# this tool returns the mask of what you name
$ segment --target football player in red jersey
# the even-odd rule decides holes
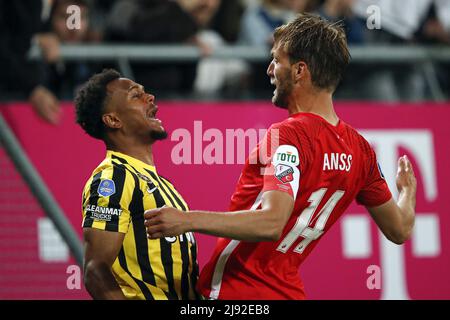
[[[288,110],[289,116],[286,120],[272,125],[264,139],[249,156],[231,200],[230,213],[190,211],[189,215],[172,208],[163,208],[149,211],[145,214],[148,236],[152,238],[177,235],[185,232],[194,231],[221,237],[210,260],[202,271],[197,288],[202,295],[209,299],[304,299],[305,295],[302,282],[298,275],[299,266],[317,244],[322,234],[328,231],[354,199],[360,204],[365,206],[380,229],[389,240],[400,245],[409,238],[414,224],[416,193],[416,181],[411,164],[406,157],[401,157],[398,164],[397,185],[399,193],[398,201],[394,201],[378,165],[375,153],[367,141],[353,128],[338,118],[333,107],[332,96],[350,60],[345,35],[342,28],[313,15],[303,14],[290,23],[277,29],[274,34],[273,58],[266,72],[276,89],[272,100],[275,105]],[[269,161],[257,157],[265,147],[269,152]],[[274,140],[279,142],[275,146],[270,145]]]

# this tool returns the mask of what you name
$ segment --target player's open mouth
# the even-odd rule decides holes
[[[162,121],[157,118],[156,117],[156,113],[158,112],[158,108],[156,105],[152,105],[152,107],[148,113],[147,111],[147,119],[154,123],[153,125],[157,125],[157,126],[161,127],[162,130],[164,130],[164,128],[162,125]]]
[[[158,111],[158,107],[156,106],[155,106],[147,113],[147,117],[149,120],[158,122],[160,126],[162,123],[163,122],[159,119],[155,117]]]

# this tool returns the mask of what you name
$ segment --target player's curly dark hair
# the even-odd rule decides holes
[[[95,138],[103,140],[104,138],[105,126],[102,120],[102,117],[105,104],[107,100],[107,94],[106,85],[110,82],[121,77],[121,74],[117,71],[113,69],[105,69],[100,73],[96,74],[89,79],[78,91],[75,98],[76,121],[84,130],[87,134]]]

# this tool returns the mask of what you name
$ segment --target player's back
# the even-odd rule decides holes
[[[213,256],[202,272],[199,283],[199,289],[202,294],[213,298],[228,299],[301,299],[305,297],[302,283],[298,275],[298,267],[316,245],[322,234],[328,230],[357,196],[361,203],[366,205],[383,203],[390,199],[390,193],[384,184],[382,192],[374,193],[377,199],[371,199],[373,185],[372,180],[380,177],[374,152],[366,140],[351,127],[341,120],[335,127],[317,115],[307,113],[298,113],[279,123],[271,126],[266,141],[270,141],[276,131],[279,135],[279,146],[273,155],[270,167],[273,171],[272,177],[263,176],[260,172],[264,164],[253,164],[247,161],[232,198],[231,211],[244,210],[257,207],[261,192],[272,190],[286,191],[288,186],[292,186],[295,202],[293,211],[278,241],[257,243],[224,239],[219,239]],[[258,153],[264,142],[252,154]]]

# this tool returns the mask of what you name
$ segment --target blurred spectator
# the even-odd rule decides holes
[[[27,56],[34,35],[40,31],[42,26],[42,20],[41,16],[44,11],[43,1],[5,1],[1,0],[0,5],[0,90],[2,92],[2,96],[12,98],[17,94],[27,96],[37,114],[47,122],[55,124],[59,121],[60,113],[59,103],[54,94],[43,85],[43,69],[41,63],[28,61]]]
[[[414,41],[414,35],[418,30],[425,19],[430,5],[433,0],[407,0],[401,1],[379,0],[357,0],[353,8],[356,15],[366,20],[370,10],[368,10],[369,6],[374,6],[379,9],[380,17],[380,29],[365,29],[365,38],[367,43],[375,45],[413,45]],[[363,94],[363,98],[376,100],[397,101],[420,101],[425,99],[426,93],[426,87],[425,78],[419,65],[378,65],[368,70],[362,75],[360,83],[365,85],[357,91]]]
[[[346,33],[348,44],[362,44],[364,41],[364,31],[365,25],[363,20],[355,16],[352,11],[352,6],[356,0],[325,0],[318,10],[318,14],[329,21],[334,22],[338,22],[342,23]]]
[[[435,0],[434,3],[435,11],[435,15],[436,17],[444,28],[447,33],[450,33],[450,1],[446,0]]]
[[[348,43],[353,44],[360,45],[364,44],[364,37],[365,21],[353,15],[352,6],[356,0],[324,0],[320,7],[317,8],[316,13],[329,21],[341,24],[346,33]],[[360,79],[366,79],[366,74],[371,70],[365,66],[351,64],[347,69],[345,75],[334,94],[337,99],[343,99],[355,96],[361,99],[364,97],[357,95],[362,91],[356,87],[365,87],[364,82]]]
[[[417,41],[422,43],[437,44],[450,44],[450,1],[435,1],[430,7],[426,16],[426,18],[419,30],[414,36]]]
[[[192,16],[181,6],[179,1],[155,0],[118,0],[113,6],[107,20],[107,34],[108,40],[123,42],[168,43],[179,43],[188,41],[196,32],[198,28]]]
[[[98,41],[102,40],[105,29],[106,24],[106,20],[112,8],[116,1],[114,0],[92,0],[88,2],[89,6],[89,19],[90,31],[92,39]]]
[[[441,1],[433,3],[429,11],[427,18],[420,29],[415,35],[415,37],[419,42],[432,45],[437,45],[441,44],[450,45],[450,2],[445,2]],[[442,93],[448,100],[450,97],[450,62],[436,62],[434,69],[437,75],[439,85],[441,86]]]
[[[211,97],[221,90],[226,89],[231,92],[235,91],[239,88],[241,90],[247,76],[248,70],[247,64],[243,61],[238,59],[215,59],[207,57],[210,53],[226,44],[225,40],[222,37],[217,31],[212,30],[211,24],[223,0],[178,0],[182,8],[191,15],[198,26],[199,30],[194,37],[194,42],[199,45],[205,57],[199,61],[194,84],[194,89],[195,93]]]
[[[255,6],[250,6],[246,9],[242,18],[239,41],[244,44],[271,47],[273,40],[273,33],[274,29],[291,20],[295,17],[294,5],[298,2],[305,3],[305,1],[300,0],[296,1],[286,0],[262,0],[261,3]]]
[[[226,43],[218,32],[212,30],[211,26],[222,0],[138,0],[126,1],[122,0],[117,2],[113,7],[107,23],[107,39],[116,42],[131,42],[159,44],[183,43],[197,45],[205,57],[209,55],[214,49]],[[135,79],[160,96],[166,96],[169,92],[181,94],[188,94],[194,89],[195,93],[208,94],[214,93],[231,83],[237,86],[239,83],[238,79],[247,69],[242,61],[215,61],[207,59],[196,63],[136,63],[132,64]]]
[[[80,44],[90,42],[91,36],[89,25],[89,9],[87,0],[54,0],[51,9],[47,25],[45,29],[46,33],[40,33],[37,38],[45,59],[47,63],[45,80],[48,87],[62,99],[72,99],[79,85],[88,80],[92,73],[96,71],[95,66],[82,61],[66,62],[60,57],[60,44]],[[77,5],[80,9],[80,28],[70,29],[67,26],[67,7],[71,5]]]
[[[405,43],[414,40],[414,36],[426,19],[432,5],[436,7],[437,19],[441,25],[449,25],[450,13],[450,1],[446,0],[405,0],[401,1],[381,0],[357,0],[353,8],[355,14],[365,19],[368,15],[367,10],[369,6],[375,6],[380,9],[381,21],[381,30],[371,30],[367,34],[369,41],[380,43]]]
[[[251,45],[266,48],[269,50],[273,42],[273,33],[274,29],[291,20],[295,17],[297,13],[305,11],[311,2],[310,0],[261,0],[256,2],[251,1],[244,13],[241,20],[241,28],[238,43],[245,45]],[[253,92],[256,92],[257,98],[267,98],[264,95],[260,97],[258,93],[269,95],[273,88],[267,78],[266,72],[267,68],[267,63],[251,63],[252,70],[249,81]]]
[[[182,6],[190,3],[182,3],[178,1],[156,0],[119,0],[114,5],[107,19],[105,34],[106,40],[114,42],[161,44],[188,43],[194,41],[194,37],[199,28],[195,20]],[[135,80],[159,96],[167,96],[168,92],[186,93],[192,90],[196,67],[195,63],[180,62],[167,64],[137,63],[131,64]]]
[[[211,24],[212,29],[216,30],[222,37],[227,43],[235,43],[238,39],[240,28],[240,24],[242,16],[244,12],[245,6],[242,0],[222,0],[215,16]]]

